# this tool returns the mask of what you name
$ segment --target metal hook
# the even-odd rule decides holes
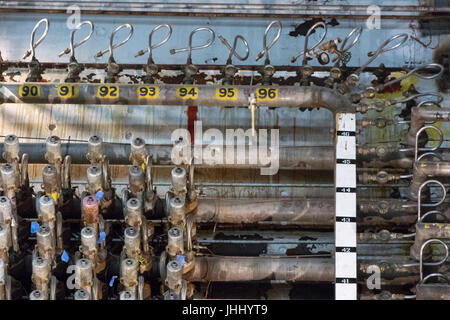
[[[362,27],[356,27],[349,33],[342,43],[341,47],[339,51],[341,55],[333,59],[333,63],[336,60],[335,67],[338,67],[339,63],[342,59],[345,53],[349,51],[359,40],[363,30]],[[355,38],[346,48],[345,46],[349,40],[356,32],[356,34]]]
[[[265,55],[266,57],[266,61],[269,61],[269,51],[278,40],[280,37],[282,29],[282,25],[280,21],[276,20],[270,23],[266,28],[263,39],[263,50],[260,51],[256,59],[257,62],[260,59]],[[278,31],[276,35],[268,47],[267,45],[267,37],[268,33],[274,24],[278,26]]]
[[[30,48],[25,54],[22,59],[26,59],[31,54],[33,60],[35,57],[35,48],[37,48],[44,39],[46,36],[48,32],[50,24],[48,19],[47,18],[43,18],[36,24],[32,31],[30,39]],[[36,43],[34,43],[35,35],[36,32],[39,27],[42,23],[45,23],[45,29],[42,35]]]
[[[414,74],[418,77],[422,79],[433,79],[438,77],[443,73],[444,69],[445,68],[441,65],[436,63],[432,63],[424,65],[415,68],[406,74],[400,77],[387,82],[376,87],[377,88],[370,87],[367,89],[371,94],[382,91],[385,88],[403,80],[410,76]],[[422,75],[418,72],[428,70],[430,69],[438,69],[438,72],[434,74],[428,75]]]
[[[94,30],[94,26],[92,22],[90,21],[84,21],[80,23],[79,23],[76,28],[71,31],[70,40],[70,47],[66,49],[58,54],[58,57],[62,57],[63,55],[71,53],[71,57],[74,58],[75,52],[74,54],[74,49],[80,46],[90,39],[92,35]],[[88,35],[78,43],[74,44],[74,35],[77,30],[80,30],[83,25],[89,25],[90,27],[90,31]]]
[[[447,281],[447,283],[450,283],[449,280],[444,274],[440,273],[433,273],[428,275],[419,283],[423,284],[428,280],[431,278],[438,277],[436,278],[441,278]]]
[[[418,159],[418,151],[435,151],[442,145],[443,141],[443,135],[442,131],[438,128],[434,126],[430,125],[427,125],[418,130],[416,134],[415,145],[415,161],[419,160]],[[432,148],[419,148],[418,146],[418,142],[420,134],[427,129],[432,129],[437,131],[439,135],[439,144],[436,146]]]
[[[149,53],[149,61],[153,61],[152,56],[152,50],[157,48],[165,44],[170,38],[172,34],[172,27],[168,24],[161,24],[153,28],[149,35],[148,40],[148,47],[145,51],[145,49],[139,51],[135,56],[135,58],[141,56],[147,52]],[[166,37],[159,43],[155,45],[152,45],[152,38],[154,33],[161,28],[165,28],[168,29],[168,33]]]
[[[134,27],[130,24],[125,24],[118,26],[111,34],[109,44],[109,48],[99,52],[94,56],[98,58],[104,55],[105,53],[110,52],[110,59],[114,58],[113,57],[113,50],[125,44],[132,36],[134,32]],[[117,44],[113,44],[113,40],[116,33],[123,28],[128,28],[129,30],[129,35],[121,42]]]
[[[423,222],[423,221],[426,217],[431,215],[434,214],[442,216],[445,220],[446,219],[448,218],[444,215],[443,215],[441,211],[435,210],[431,210],[433,211],[430,211],[426,213],[421,217],[418,217],[418,221],[419,223]]]
[[[189,37],[188,46],[187,48],[175,49],[171,49],[170,52],[171,55],[181,52],[188,51],[188,54],[187,63],[190,64],[192,60],[191,58],[192,52],[192,50],[197,50],[206,48],[210,46],[214,42],[215,38],[215,33],[211,28],[205,27],[199,27],[201,28],[197,28],[190,33]],[[201,31],[207,31],[211,34],[211,38],[205,44],[198,46],[192,47],[192,39],[194,34]]]
[[[408,38],[408,34],[403,33],[405,34],[399,34],[392,37],[387,40],[374,52],[369,52],[367,56],[371,57],[368,61],[354,72],[354,74],[358,75],[372,62],[381,54],[386,52],[391,51],[399,47],[405,43]],[[390,43],[394,41],[399,38],[403,38],[400,42],[396,44],[391,47],[387,47]]]
[[[327,27],[325,23],[323,22],[318,22],[312,26],[308,31],[305,37],[304,49],[302,53],[301,51],[297,56],[291,58],[291,62],[294,63],[299,57],[303,55],[304,56],[303,58],[302,65],[306,65],[307,61],[306,59],[307,57],[307,53],[312,51],[318,46],[319,46],[326,36],[327,32]],[[310,34],[319,26],[323,27],[324,29],[324,33],[317,43],[313,45],[309,50],[308,47],[308,42]]]
[[[243,36],[239,35],[235,36],[233,44],[233,47],[231,47],[227,40],[223,37],[220,35],[218,35],[219,38],[224,45],[230,50],[229,55],[227,61],[228,64],[231,64],[231,60],[233,55],[238,59],[242,61],[244,61],[248,58],[249,54],[249,48],[248,44],[246,40]],[[236,52],[237,44],[237,40],[240,39],[244,45],[245,46],[246,54],[243,58]]]
[[[418,220],[420,220],[421,212],[421,206],[428,207],[436,207],[443,203],[445,201],[446,195],[446,190],[444,186],[440,181],[434,180],[428,180],[421,184],[419,188],[418,195]],[[429,184],[434,183],[439,185],[442,188],[443,192],[443,196],[441,200],[435,203],[425,204],[421,204],[421,194],[423,187]]]
[[[437,243],[442,244],[442,245],[445,249],[446,253],[444,258],[441,260],[437,262],[430,262],[426,263],[426,265],[431,266],[437,266],[442,264],[446,262],[449,256],[449,249],[448,247],[442,240],[438,239],[432,239],[425,241],[422,245],[420,251],[419,259],[420,273],[420,281],[424,281],[423,274],[423,264],[424,266],[423,259],[423,252],[425,247],[431,243]]]

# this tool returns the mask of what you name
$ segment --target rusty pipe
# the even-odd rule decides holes
[[[410,250],[410,254],[414,259],[419,260],[420,252],[422,246],[425,241],[432,239],[450,239],[450,224],[444,223],[431,223],[417,222],[416,227],[415,240],[413,245]]]
[[[249,95],[255,94],[259,87],[246,85],[236,86],[237,92],[236,100],[220,100],[216,98],[216,90],[223,86],[211,85],[195,85],[196,93],[193,100],[182,96],[177,92],[181,85],[167,84],[156,85],[159,89],[158,95],[151,99],[142,98],[138,97],[139,88],[143,85],[135,84],[96,84],[84,83],[74,84],[79,89],[78,96],[71,98],[59,98],[58,93],[58,84],[39,83],[40,88],[39,95],[34,97],[20,97],[19,92],[20,84],[7,83],[0,85],[0,104],[5,103],[61,104],[90,104],[121,105],[137,105],[198,106],[212,107],[223,106],[247,107]],[[354,112],[355,108],[347,97],[336,92],[330,88],[311,86],[306,87],[286,86],[273,86],[269,87],[278,90],[278,98],[267,101],[257,101],[257,106],[264,106],[278,108],[283,107],[302,108],[325,108],[333,112]],[[115,97],[100,97],[101,87],[116,86]]]
[[[210,199],[200,198],[194,218],[199,223],[257,223],[265,221],[280,222],[286,222],[303,226],[327,229],[334,227],[335,211],[335,200],[331,198],[314,198],[276,199]],[[409,226],[417,220],[417,207],[404,207],[405,201],[394,199],[359,199],[357,209],[357,221],[360,226],[376,225],[380,227]]]
[[[446,177],[450,176],[450,162],[444,162],[422,161],[415,161],[413,169],[413,177],[411,183],[409,187],[408,194],[409,198],[413,200],[417,200],[419,188],[426,181],[428,177],[436,177],[440,176],[442,177]]]
[[[410,128],[407,135],[407,143],[411,146],[415,146],[417,132],[423,127],[426,122],[432,122],[443,121],[447,122],[450,121],[450,109],[438,109],[438,110],[427,107],[413,107],[411,110],[411,119]]]
[[[183,276],[185,280],[201,282],[202,281],[250,281],[273,280],[283,280],[297,282],[305,281],[330,282],[334,282],[334,263],[332,258],[313,258],[291,257],[241,257],[219,256],[195,257],[195,265],[193,270]]]

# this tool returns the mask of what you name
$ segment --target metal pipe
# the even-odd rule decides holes
[[[208,199],[200,198],[198,201],[198,206],[194,217],[196,222],[205,223],[257,223],[266,221],[279,222],[302,225],[303,227],[330,228],[334,226],[335,214],[335,201],[333,198],[289,199]],[[366,200],[362,199],[358,201],[358,225],[362,226],[377,225],[378,227],[399,226],[409,226],[417,220],[417,208],[404,206],[405,201],[393,199],[384,199]]]
[[[123,105],[152,105],[193,106],[232,106],[239,107],[248,106],[248,99],[251,94],[255,94],[258,87],[250,86],[235,86],[237,91],[235,100],[222,100],[216,99],[216,90],[223,86],[213,85],[195,85],[197,91],[193,99],[187,99],[178,94],[179,85],[167,84],[158,85],[159,93],[150,99],[139,98],[138,89],[143,85],[129,84],[72,84],[78,87],[78,95],[73,98],[59,98],[58,93],[59,84],[33,83],[26,84],[32,86],[41,86],[35,97],[20,97],[19,92],[20,84],[12,84],[8,83],[0,85],[0,103],[29,103],[52,104],[90,104]],[[333,112],[354,112],[355,108],[347,97],[337,93],[333,90],[325,87],[272,86],[278,90],[278,98],[267,101],[257,101],[257,105],[277,108],[281,107],[306,108],[325,108]],[[118,87],[115,91],[109,95],[108,90],[103,88],[112,86]],[[114,95],[110,98],[105,96]]]
[[[420,161],[415,161],[413,169],[413,177],[409,189],[408,194],[409,198],[413,200],[417,200],[419,189],[422,184],[426,181],[428,177],[442,176],[446,177],[450,176],[450,162],[446,162]]]
[[[415,240],[413,245],[410,250],[411,255],[414,259],[419,260],[421,247],[425,241],[432,239],[450,239],[450,225],[445,223],[431,223],[417,222],[416,227]]]
[[[413,107],[411,110],[411,119],[410,128],[408,132],[407,139],[408,145],[414,146],[416,142],[416,135],[419,130],[424,126],[425,122],[432,122],[443,121],[447,122],[450,121],[450,109],[438,109],[438,110],[426,107]]]
[[[334,282],[334,263],[332,258],[312,258],[290,257],[244,257],[214,256],[205,256],[203,257],[196,257],[194,269],[191,273],[187,273],[182,277],[186,280],[199,282],[202,281],[240,281],[283,280],[297,282],[303,281],[326,282]]]

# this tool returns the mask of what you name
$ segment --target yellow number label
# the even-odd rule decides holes
[[[159,97],[159,87],[155,86],[139,86],[137,92],[138,98],[147,99],[155,99]]]
[[[185,87],[181,87],[177,88],[176,94],[177,98],[184,99],[193,99],[193,100],[197,99],[198,95],[198,89],[197,87],[187,86],[183,86]]]
[[[100,98],[118,98],[119,96],[119,86],[115,85],[99,85],[98,88],[97,96]]]
[[[57,93],[59,97],[65,99],[70,98],[74,98],[78,96],[78,87],[77,85],[67,84],[62,84],[58,86],[58,91]]]
[[[216,88],[216,99],[219,100],[237,100],[238,94],[238,89],[233,87],[219,87],[221,88]]]
[[[256,91],[256,97],[258,101],[274,101],[278,100],[278,89],[272,88],[258,88]]]
[[[19,96],[22,97],[26,98],[31,97],[39,97],[40,95],[40,85],[39,85],[24,84],[19,86]]]

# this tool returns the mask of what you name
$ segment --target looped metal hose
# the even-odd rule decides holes
[[[302,53],[301,51],[297,56],[291,58],[292,63],[296,61],[299,57],[303,55],[303,58],[302,65],[306,65],[307,63],[307,54],[312,51],[321,44],[324,39],[325,39],[327,32],[327,27],[325,23],[323,22],[318,22],[312,26],[308,31],[305,37],[304,49]],[[318,27],[320,27],[324,28],[324,32],[321,38],[310,48],[308,48],[308,43],[310,34]]]
[[[227,63],[231,65],[231,60],[233,55],[238,59],[242,61],[244,61],[248,58],[249,54],[249,47],[248,43],[244,37],[240,35],[235,36],[232,48],[231,46],[225,38],[220,35],[218,35],[218,36],[221,41],[229,50],[229,55],[227,59]],[[237,46],[237,42],[240,38],[245,47],[245,51],[246,53],[244,57],[240,56],[236,51]]]
[[[197,50],[207,48],[212,45],[215,39],[215,33],[211,28],[205,27],[195,28],[190,34],[189,37],[188,46],[187,48],[175,49],[171,49],[170,52],[171,55],[181,52],[188,51],[187,65],[192,63],[192,50]],[[210,33],[211,37],[205,44],[197,46],[192,47],[192,41],[193,35],[201,31],[206,31]]]
[[[415,267],[419,266],[420,270],[420,279],[422,282],[423,278],[423,266],[438,266],[444,264],[447,260],[449,256],[449,251],[448,247],[442,240],[436,239],[429,239],[422,244],[420,251],[419,257],[419,261],[420,262],[416,263],[403,264],[403,267]],[[432,242],[441,244],[445,249],[445,257],[439,261],[435,262],[423,262],[423,252],[426,246],[427,246]]]
[[[427,207],[436,207],[443,203],[445,201],[446,195],[446,191],[445,187],[440,181],[436,180],[428,180],[421,184],[418,191],[418,220],[420,220],[421,214],[421,208],[422,206]],[[434,183],[439,185],[443,191],[443,195],[441,200],[437,202],[428,204],[421,204],[421,195],[423,187],[431,183]]]
[[[109,44],[109,48],[104,50],[97,53],[95,57],[100,57],[104,55],[105,53],[110,52],[110,58],[108,59],[113,59],[113,50],[123,45],[130,40],[134,32],[134,27],[130,24],[125,24],[118,26],[111,34]],[[129,29],[129,33],[127,37],[122,41],[120,43],[114,44],[113,43],[114,38],[116,33],[123,28],[125,28]]]
[[[267,27],[264,34],[263,41],[263,50],[259,52],[258,57],[257,55],[256,61],[260,60],[265,54],[266,58],[266,61],[268,64],[269,60],[269,51],[273,46],[279,39],[281,34],[282,29],[282,25],[280,21],[276,20],[270,23]],[[274,26],[277,25],[278,27],[278,32],[269,45],[267,45],[267,37],[268,33],[273,26]]]
[[[403,148],[399,149],[399,152],[403,152],[414,151],[415,155],[415,161],[419,160],[418,159],[418,152],[421,151],[433,152],[440,148],[442,144],[444,139],[443,132],[438,128],[432,125],[427,125],[418,130],[415,137],[415,147],[413,148]],[[419,148],[418,145],[418,139],[421,133],[427,129],[431,129],[436,131],[439,135],[439,142],[435,147],[431,148]]]
[[[36,24],[32,31],[30,39],[30,48],[25,54],[22,59],[26,59],[31,54],[33,60],[35,57],[35,50],[42,42],[47,35],[49,28],[50,24],[48,19],[47,18],[43,18]],[[35,34],[37,30],[42,23],[45,23],[45,27],[44,31],[42,35],[37,42],[34,42],[35,36]]]
[[[404,34],[399,34],[395,35],[387,40],[374,52],[369,52],[367,56],[371,57],[368,61],[354,72],[354,74],[358,75],[372,62],[381,54],[386,52],[391,51],[399,47],[405,43],[408,38],[408,34],[402,33]],[[389,44],[400,38],[401,38],[401,41],[394,45],[390,47],[388,47]]]
[[[80,46],[86,42],[90,39],[92,35],[94,30],[94,26],[92,22],[90,21],[84,21],[80,23],[79,23],[76,28],[71,31],[70,40],[70,47],[66,49],[58,54],[58,57],[62,57],[63,55],[71,53],[71,58],[74,58],[75,54],[75,53],[74,49]],[[83,25],[88,25],[90,28],[89,34],[83,39],[75,44],[74,43],[74,36],[76,32],[76,31],[80,30]]]
[[[339,49],[340,55],[332,60],[334,61],[332,62],[336,61],[335,65],[333,66],[338,67],[340,62],[348,51],[359,41],[361,35],[363,30],[362,27],[356,27],[348,34],[342,43],[340,50]],[[356,34],[356,35],[353,41],[346,47],[345,46],[354,34]]]
[[[419,223],[423,222],[425,218],[429,216],[434,214],[442,217],[445,219],[447,219],[447,218],[441,211],[437,210],[434,210],[430,211],[426,213],[421,217],[418,220]]]
[[[165,44],[170,38],[172,34],[172,27],[168,24],[161,24],[153,28],[149,35],[148,40],[148,46],[146,50],[140,50],[135,56],[135,58],[141,56],[147,52],[149,53],[149,61],[153,61],[152,56],[152,51],[157,48]],[[162,41],[158,43],[153,45],[152,42],[152,38],[155,32],[162,28],[167,28],[168,32],[166,36]]]

